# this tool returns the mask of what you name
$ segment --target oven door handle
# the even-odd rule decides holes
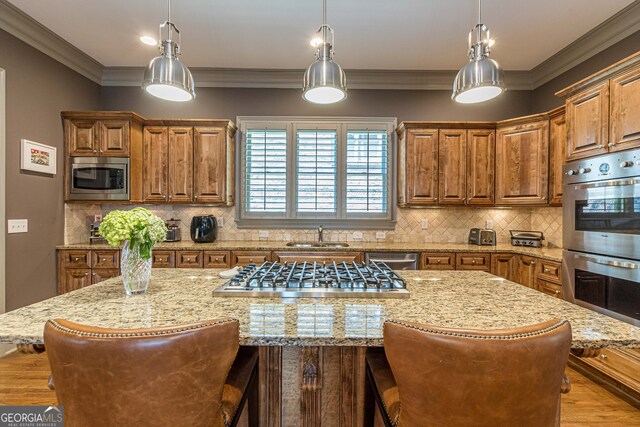
[[[640,180],[634,179],[629,179],[627,180],[619,180],[600,182],[584,184],[580,184],[575,186],[576,189],[583,189],[605,187],[611,187],[628,186],[633,185],[640,184]]]
[[[621,268],[630,269],[639,269],[640,265],[635,263],[623,261],[615,261],[578,254],[574,254],[576,258],[582,259],[599,264]]]

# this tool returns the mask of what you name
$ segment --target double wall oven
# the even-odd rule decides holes
[[[640,326],[640,149],[616,153],[572,162],[563,166],[563,245],[565,249],[563,256],[563,286],[566,297],[576,303],[630,323]]]

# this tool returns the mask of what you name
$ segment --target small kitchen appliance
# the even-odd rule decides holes
[[[167,235],[165,241],[168,242],[176,242],[181,241],[181,232],[179,224],[180,220],[171,218],[173,219],[166,221],[167,231]]]
[[[192,240],[196,243],[207,243],[214,242],[217,236],[217,223],[215,217],[212,215],[206,215],[202,216],[194,216],[191,221],[190,234]]]
[[[89,240],[90,244],[102,244],[107,243],[106,239],[104,237],[100,236],[99,231],[100,222],[98,221],[99,222],[94,222],[90,224],[90,235]]]
[[[480,245],[495,246],[496,244],[496,234],[495,230],[489,229],[472,228],[469,233],[468,244]]]
[[[115,200],[130,200],[130,159],[117,157],[71,157],[69,168],[68,200],[108,201]]]
[[[544,240],[543,232],[539,231],[514,230],[510,230],[511,238],[511,242],[512,246],[521,246],[539,248],[542,246],[542,240]]]

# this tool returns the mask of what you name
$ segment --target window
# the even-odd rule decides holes
[[[393,168],[393,154],[395,119],[306,119],[239,117],[240,148],[238,154],[239,197],[237,225],[242,228],[311,228],[321,224],[333,228],[354,228],[367,229],[392,228],[395,222]]]

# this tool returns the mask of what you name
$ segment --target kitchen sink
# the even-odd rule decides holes
[[[289,247],[308,248],[345,248],[350,246],[345,243],[327,242],[289,242],[285,245]]]

